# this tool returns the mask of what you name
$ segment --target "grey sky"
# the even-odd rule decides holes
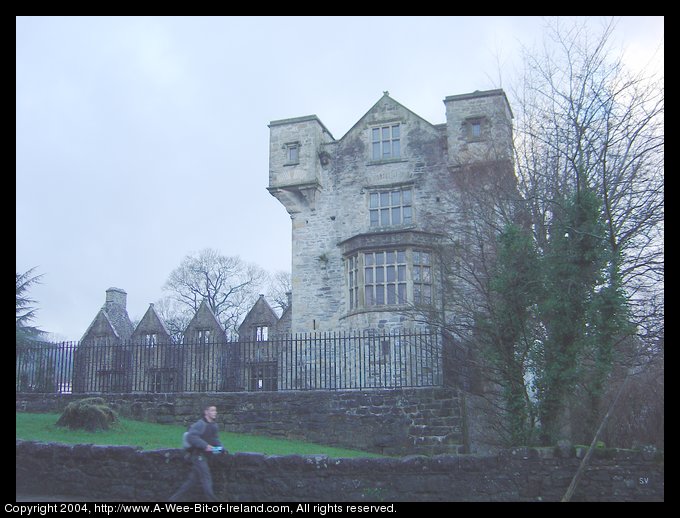
[[[113,286],[127,290],[129,316],[140,319],[149,304],[164,296],[162,287],[171,271],[190,253],[209,247],[257,264],[270,271],[290,270],[290,219],[283,207],[267,192],[269,121],[315,113],[338,139],[388,90],[393,98],[433,124],[445,122],[443,99],[448,95],[500,87],[510,89],[514,68],[519,66],[520,46],[540,43],[543,19],[520,17],[322,17],[34,18],[18,17],[16,39],[16,271],[21,273],[36,265],[44,280],[30,292],[39,305],[36,324],[63,339],[78,341],[104,302],[106,289]],[[663,40],[663,17],[636,17],[620,19],[615,37],[630,67],[646,64]],[[603,20],[595,17],[589,21],[599,28]],[[663,64],[663,46],[655,59]]]

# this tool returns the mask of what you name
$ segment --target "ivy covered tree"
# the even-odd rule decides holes
[[[572,439],[588,442],[598,427],[594,424],[605,414],[606,404],[631,371],[639,375],[645,369],[658,364],[663,355],[664,317],[664,88],[663,69],[630,70],[612,45],[616,19],[611,19],[595,34],[578,20],[565,24],[560,17],[547,21],[542,50],[526,50],[524,74],[512,96],[515,119],[515,168],[538,248],[545,255],[546,281],[542,321],[547,321],[544,357],[536,357],[544,362],[558,360],[553,370],[536,381],[546,401],[540,414],[548,436],[558,431],[555,414],[569,412]],[[569,222],[568,205],[584,214],[595,204],[600,215],[593,232],[579,234]],[[663,402],[654,397],[641,402],[636,414],[663,414]],[[573,268],[582,268],[585,278],[574,279]],[[563,388],[551,390],[552,381]],[[564,372],[559,365],[574,365]],[[587,250],[600,256],[587,257]],[[592,260],[590,273],[585,262]]]
[[[536,412],[535,430],[546,444],[564,438],[589,444],[623,380],[634,372],[637,379],[648,378],[646,368],[663,369],[663,344],[664,98],[663,75],[649,70],[633,73],[612,52],[613,19],[595,36],[578,22],[565,27],[559,18],[547,25],[543,52],[525,52],[525,74],[513,92],[515,171],[524,209],[523,228],[530,230],[537,257],[532,275],[519,287],[509,281],[523,278],[524,266],[510,259],[520,244],[504,224],[492,253],[475,256],[474,268],[461,269],[463,301],[475,301],[482,313],[474,319],[477,329],[466,329],[470,318],[446,323],[451,331],[468,340],[468,350],[478,351],[478,338],[483,337],[483,367],[490,375],[488,385],[501,389],[494,407],[512,442],[528,440],[532,411]],[[630,415],[663,415],[663,401],[655,387]],[[628,447],[640,436],[636,430],[625,440]],[[484,211],[475,211],[473,222],[483,221]],[[531,404],[521,404],[522,392],[529,394]],[[517,328],[527,332],[518,336]],[[524,387],[518,383],[523,374]]]
[[[597,349],[598,372],[605,373],[611,366],[612,358],[610,348],[589,340],[589,329],[593,327],[591,320],[597,316],[598,293],[608,282],[606,276],[609,256],[600,201],[593,191],[587,188],[580,188],[570,196],[556,203],[541,266],[541,291],[538,303],[538,309],[545,334],[541,349],[537,353],[536,383],[538,391],[541,426],[544,441],[550,443],[560,437],[560,427],[564,425],[565,412],[570,398],[583,376],[586,352],[590,346]],[[623,311],[619,307],[610,309],[617,313]],[[609,353],[601,354],[606,348]]]
[[[508,224],[499,236],[496,262],[489,285],[488,313],[477,320],[478,337],[483,347],[482,352],[492,373],[492,377],[500,389],[502,401],[501,411],[502,421],[500,428],[503,443],[507,445],[528,444],[533,442],[536,419],[536,408],[530,393],[530,386],[527,382],[531,374],[531,359],[534,342],[535,312],[539,280],[536,276],[539,266],[539,259],[531,234],[516,224]]]
[[[558,439],[573,437],[573,412],[584,417],[583,430],[596,429],[602,398],[615,362],[615,348],[634,331],[629,322],[627,302],[614,266],[619,262],[608,245],[601,201],[591,189],[584,187],[555,202],[544,247],[538,247],[533,235],[527,228],[511,223],[506,225],[497,238],[482,308],[475,320],[475,338],[489,379],[497,397],[497,430],[505,446],[537,443],[554,444]]]

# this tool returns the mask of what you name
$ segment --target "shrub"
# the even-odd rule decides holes
[[[102,398],[92,397],[94,398],[87,398],[69,403],[59,419],[56,423],[57,426],[66,427],[72,430],[82,430],[91,431],[108,430],[113,423],[117,422],[117,415],[105,402]]]

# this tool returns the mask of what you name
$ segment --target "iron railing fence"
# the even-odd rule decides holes
[[[94,344],[86,342],[40,343],[17,350],[16,363],[16,392],[70,393],[118,393],[131,392],[152,393],[312,390],[332,390],[439,386],[443,384],[441,335],[428,331],[401,331],[389,333],[338,333],[302,334],[264,341],[245,341],[142,345],[134,343]]]

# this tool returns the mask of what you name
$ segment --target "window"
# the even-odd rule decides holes
[[[268,327],[266,326],[256,326],[255,329],[255,341],[267,341],[268,339]]]
[[[431,252],[421,250],[403,249],[392,249],[379,251],[361,252],[347,258],[348,292],[349,311],[365,308],[402,305],[410,303],[429,305],[433,303],[432,261]]]
[[[289,143],[285,144],[286,156],[286,164],[290,165],[299,163],[299,151],[300,145],[298,141],[293,143]]]
[[[431,263],[431,253],[424,251],[413,251],[413,297],[415,305],[430,305],[432,302],[432,286]]]
[[[364,278],[365,306],[406,304],[406,254],[404,250],[386,251],[364,253]]]
[[[359,301],[358,290],[358,256],[353,256],[348,258],[348,271],[349,293],[349,305],[350,309],[354,309],[358,308]]]
[[[210,341],[211,337],[211,331],[207,329],[203,330],[197,330],[197,339],[198,343],[202,344],[206,344]]]
[[[394,124],[392,125],[371,128],[371,138],[372,160],[387,160],[400,158],[400,124]]]
[[[369,193],[369,223],[371,227],[383,227],[397,225],[407,225],[413,223],[412,190],[410,187],[396,190],[373,192]]]
[[[250,391],[273,391],[277,390],[277,362],[263,362],[259,364],[253,364],[250,368],[249,384],[248,389]]]
[[[483,130],[483,118],[477,118],[475,119],[470,119],[466,121],[467,138],[469,141],[480,140],[483,138],[482,130]]]
[[[143,335],[143,341],[144,345],[149,346],[153,346],[157,345],[157,334],[153,333],[154,334],[147,334]]]

